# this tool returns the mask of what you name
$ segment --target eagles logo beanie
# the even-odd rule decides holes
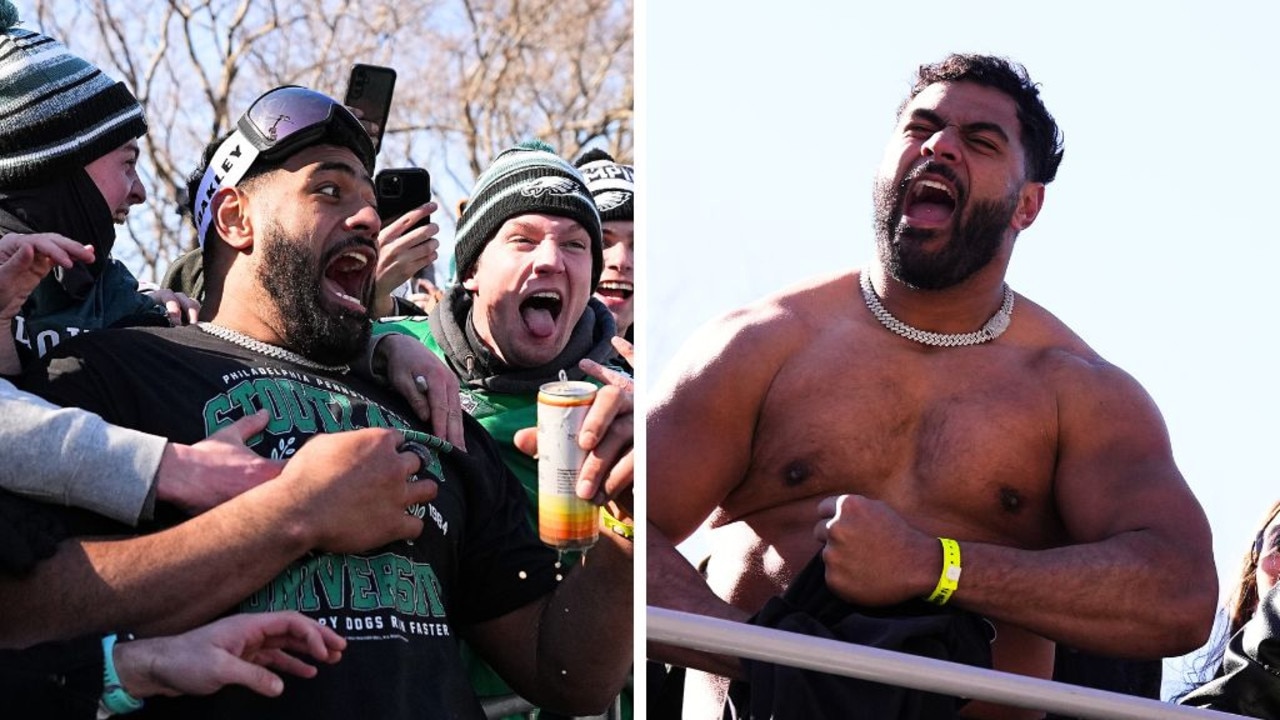
[[[579,223],[590,235],[593,265],[591,286],[593,292],[603,268],[603,255],[600,217],[592,197],[580,173],[570,163],[556,155],[551,147],[539,141],[530,141],[508,149],[497,156],[492,165],[480,175],[458,221],[455,239],[455,257],[457,277],[462,280],[468,276],[484,248],[506,221],[519,215],[544,214],[569,218]]]
[[[579,158],[574,164],[582,174],[599,210],[602,222],[617,220],[633,221],[635,192],[632,166],[619,164],[606,151],[599,149],[592,149]]]
[[[113,80],[96,67],[68,51],[63,45],[44,35],[16,27],[19,12],[9,0],[0,0],[0,187],[13,188],[42,185],[70,171],[85,166],[132,139],[142,136],[147,128],[140,105],[124,84]]]

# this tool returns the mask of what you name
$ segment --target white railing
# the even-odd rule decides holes
[[[649,606],[647,610],[647,640],[716,653],[748,658],[944,694],[1054,712],[1075,717],[1102,720],[1136,720],[1241,718],[1233,714],[1191,708],[1152,700],[896,652]]]

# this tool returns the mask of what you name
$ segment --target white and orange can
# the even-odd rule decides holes
[[[589,501],[578,498],[575,491],[577,479],[587,454],[578,446],[578,435],[590,406],[596,396],[596,386],[588,382],[561,380],[542,384],[537,399],[538,463],[538,530],[543,543],[559,550],[580,550],[589,548],[597,542],[599,529],[599,508]]]

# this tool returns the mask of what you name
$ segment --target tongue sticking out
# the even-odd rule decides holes
[[[522,317],[530,333],[537,337],[542,338],[548,337],[554,332],[555,326],[554,316],[550,310],[545,308],[526,305],[521,310]]]
[[[556,320],[562,311],[562,298],[557,292],[539,292],[526,299],[520,306],[521,315],[529,333],[536,338],[548,338],[554,334]]]

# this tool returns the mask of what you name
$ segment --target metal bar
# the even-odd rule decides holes
[[[1166,718],[1239,718],[1243,716],[1184,706],[923,657],[649,606],[647,610],[647,640],[722,654],[733,655],[954,696],[970,698],[1098,720],[1158,720]]]

